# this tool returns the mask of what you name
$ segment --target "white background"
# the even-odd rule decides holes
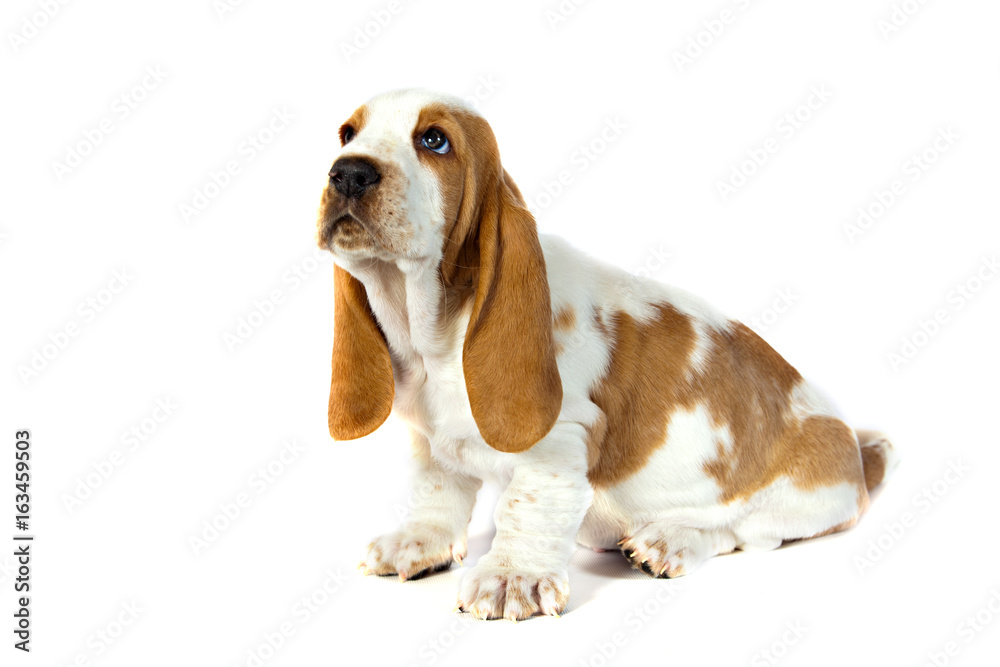
[[[3,665],[342,665],[574,665],[701,664],[869,665],[986,664],[1000,651],[1000,575],[996,571],[998,282],[983,262],[1000,250],[996,188],[1000,5],[986,1],[903,3],[912,15],[896,13],[890,0],[645,3],[591,0],[555,23],[556,2],[469,3],[420,0],[345,3],[248,1],[223,14],[211,3],[69,2],[47,19],[33,0],[11,0],[3,9],[0,252],[2,341],[3,541],[13,533],[13,432],[29,427],[33,441],[33,652],[13,650],[13,545],[1,550]],[[860,524],[848,532],[763,553],[718,557],[687,578],[661,583],[629,570],[619,554],[576,553],[568,614],[519,623],[475,621],[452,612],[461,577],[490,544],[493,491],[484,491],[471,528],[467,566],[413,583],[363,576],[354,569],[371,538],[394,527],[407,499],[408,443],[394,418],[365,441],[334,443],[325,427],[333,308],[331,262],[314,250],[314,222],[340,124],[358,104],[383,90],[419,85],[473,98],[496,131],[505,165],[538,212],[539,227],[612,262],[688,288],[749,323],[836,403],[851,424],[890,432],[904,459]],[[846,226],[899,179],[902,193],[851,243]],[[213,540],[205,527],[242,495],[250,502]],[[344,54],[376,12],[386,24],[356,54]],[[753,173],[724,201],[718,190],[735,169]],[[210,185],[230,160],[240,169],[222,189]],[[289,464],[272,464],[292,438],[301,450]],[[248,319],[259,324],[236,346],[226,340]],[[206,188],[212,197],[196,216],[181,214]],[[276,133],[265,131],[276,110],[295,116]],[[563,170],[570,181],[555,197],[540,197]],[[160,424],[152,421],[158,399],[178,405]],[[777,148],[760,167],[742,164],[766,145]],[[284,626],[293,632],[275,652],[264,643]],[[945,317],[932,336],[918,334],[939,309]],[[890,360],[915,338],[919,346],[903,364]],[[67,174],[59,166],[74,151],[88,153]],[[608,144],[598,139],[609,120],[622,128]],[[250,159],[248,135],[266,140]],[[112,130],[88,147],[102,121]],[[281,470],[264,485],[257,470]],[[912,171],[924,151],[934,163]],[[980,288],[969,301],[952,290]],[[300,599],[318,600],[307,616]]]

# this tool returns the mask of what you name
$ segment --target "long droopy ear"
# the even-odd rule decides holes
[[[349,440],[367,435],[379,427],[387,418],[391,411],[394,393],[393,373],[387,343],[372,314],[364,285],[341,267],[335,266],[335,312],[331,386],[328,411],[329,432],[336,440]]]
[[[478,246],[479,268],[475,299],[464,345],[463,368],[473,416],[485,441],[495,449],[504,452],[518,452],[528,449],[548,433],[557,419],[562,404],[562,385],[557,366],[552,330],[552,317],[546,270],[533,216],[526,209],[517,187],[502,168],[481,200],[474,241]]]

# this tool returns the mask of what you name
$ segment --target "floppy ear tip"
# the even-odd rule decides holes
[[[328,411],[328,427],[331,438],[338,441],[343,440],[351,440],[350,433],[345,427],[339,415],[331,405]]]
[[[562,404],[562,386],[557,384],[545,401],[537,402],[537,409],[528,415],[514,411],[506,414],[506,419],[496,419],[497,415],[475,415],[480,434],[489,446],[498,451],[509,453],[516,453],[526,451],[547,436],[557,422]],[[510,415],[518,415],[511,419]]]
[[[344,441],[355,440],[370,434],[377,430],[378,424],[370,428],[359,428],[355,425],[347,426],[343,424],[329,421],[329,432],[332,439],[336,441]]]
[[[331,412],[328,416],[328,425],[329,433],[332,439],[338,441],[351,439],[348,432],[343,427],[339,420]]]
[[[369,435],[379,428],[388,417],[391,411],[391,403],[377,413],[366,418],[354,414],[335,403],[332,397],[328,411],[328,427],[330,435],[336,441],[354,440]]]
[[[480,432],[489,446],[498,451],[506,453],[519,453],[529,449],[545,437],[556,423],[554,419],[546,425],[539,424],[540,428],[530,430],[511,432],[508,428],[496,433]]]
[[[519,453],[529,449],[538,441],[533,439],[513,439],[509,433],[502,432],[497,434],[492,434],[484,433],[481,428],[480,432],[486,443],[494,450],[504,453]]]

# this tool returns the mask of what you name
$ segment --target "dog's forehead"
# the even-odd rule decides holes
[[[422,110],[432,105],[436,105],[479,116],[479,112],[462,98],[424,89],[406,89],[384,93],[371,99],[364,105],[367,119],[365,125],[366,129],[376,130],[380,133],[408,136],[416,126]]]

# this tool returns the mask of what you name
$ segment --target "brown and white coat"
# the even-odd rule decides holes
[[[597,549],[622,549],[634,565],[655,576],[681,576],[711,556],[737,549],[773,549],[785,541],[833,532],[853,525],[867,508],[871,491],[894,459],[886,438],[848,427],[786,361],[753,332],[686,291],[634,276],[583,254],[558,238],[539,234],[517,187],[502,167],[494,135],[484,119],[458,99],[415,89],[384,94],[359,107],[341,128],[342,147],[323,195],[317,229],[319,246],[334,254],[336,295],[329,428],[335,439],[353,439],[372,433],[393,411],[409,425],[418,469],[415,508],[399,531],[375,539],[362,566],[368,574],[394,574],[409,580],[465,557],[467,525],[483,479],[501,486],[493,546],[463,578],[458,607],[482,618],[519,618],[561,612],[568,599],[567,565],[576,543]]]

